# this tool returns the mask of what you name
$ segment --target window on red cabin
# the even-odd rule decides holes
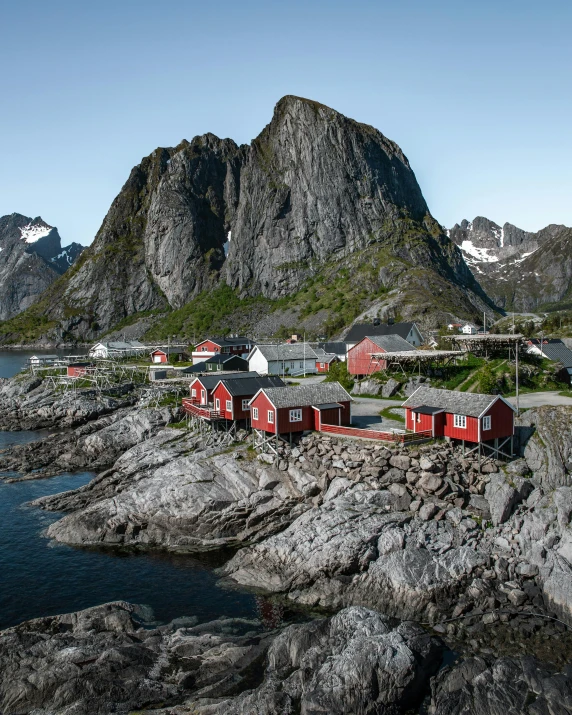
[[[191,397],[196,397],[196,389],[192,389],[191,392]]]
[[[302,421],[302,409],[294,409],[289,411],[289,421],[292,422],[298,422]]]
[[[268,423],[273,424],[274,422],[274,411],[270,410],[269,409],[267,414],[268,416]]]
[[[218,412],[220,409],[220,399],[217,398],[215,401],[215,408]]]
[[[231,412],[232,412],[232,402],[231,400],[227,400],[226,403],[226,411]]]
[[[242,402],[242,410],[244,411],[248,411],[249,409],[249,400],[247,399],[243,399]]]
[[[419,422],[421,421],[421,415],[420,413],[416,413],[416,421]]]
[[[491,428],[491,416],[489,415],[484,417],[483,416],[482,427],[483,431],[492,429]]]
[[[257,420],[258,420],[258,408],[252,408],[252,419]]]
[[[454,427],[457,428],[462,428],[462,429],[466,428],[466,416],[464,415],[455,414],[454,417]]]
[[[323,369],[324,367],[324,363],[320,363],[320,368]]]

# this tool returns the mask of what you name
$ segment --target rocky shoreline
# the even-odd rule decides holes
[[[47,529],[49,538],[71,545],[197,552],[231,547],[237,551],[219,570],[226,585],[263,593],[294,608],[333,615],[269,632],[251,624],[247,641],[219,640],[214,648],[228,667],[224,649],[238,649],[248,675],[231,674],[193,645],[175,668],[157,669],[155,655],[164,664],[173,662],[166,640],[199,636],[170,626],[140,630],[133,622],[134,605],[107,604],[117,631],[98,615],[97,628],[75,625],[93,617],[85,612],[29,622],[0,633],[0,673],[0,708],[0,712],[33,713],[127,712],[140,707],[166,713],[404,712],[422,703],[433,713],[498,713],[498,699],[506,712],[572,713],[569,661],[572,650],[572,486],[572,410],[565,407],[532,409],[520,420],[521,457],[507,464],[488,459],[482,465],[445,442],[405,448],[311,434],[273,454],[258,454],[245,442],[233,446],[169,425],[181,418],[176,407],[149,407],[141,389],[130,385],[103,399],[87,392],[72,400],[27,377],[0,383],[3,429],[50,429],[59,431],[31,444],[8,448],[0,456],[0,470],[30,479],[76,469],[92,469],[98,476],[79,489],[38,499],[35,506],[66,514]],[[105,673],[109,649],[134,650],[135,666],[127,653],[112,711],[104,687],[86,710],[91,686],[83,665],[73,667],[75,688],[38,689],[45,701],[39,703],[18,672],[52,672],[49,660],[64,649],[85,648],[89,645],[89,671]],[[439,670],[446,647],[459,654],[457,663]],[[39,652],[23,644],[39,630],[43,645]],[[213,640],[218,627],[196,626]],[[61,646],[59,638],[79,639],[82,644]],[[201,678],[217,684],[209,696]],[[16,649],[14,633],[27,634]],[[57,702],[55,691],[68,694]]]

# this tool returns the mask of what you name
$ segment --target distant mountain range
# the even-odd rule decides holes
[[[509,223],[505,223],[502,227],[484,217],[476,217],[472,222],[464,220],[446,232],[460,248],[467,264],[490,298],[500,307],[518,312],[563,308],[572,308],[572,228],[553,224],[535,233],[527,232]]]
[[[85,248],[80,244],[72,243],[62,248],[61,241],[57,228],[50,226],[41,217],[33,218],[14,213],[0,218],[0,320],[6,320],[18,314],[34,303],[50,285],[72,265]]]

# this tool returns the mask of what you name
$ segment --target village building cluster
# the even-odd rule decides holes
[[[256,341],[241,335],[203,338],[190,350],[186,345],[174,344],[148,346],[138,341],[116,341],[95,343],[86,356],[37,355],[29,360],[33,368],[47,369],[51,366],[64,365],[66,372],[64,379],[79,380],[99,372],[105,375],[105,362],[132,357],[131,363],[146,360],[150,382],[173,382],[172,374],[188,385],[188,396],[182,399],[182,407],[189,420],[212,429],[249,429],[258,448],[275,450],[279,439],[289,439],[308,430],[388,441],[409,442],[440,438],[459,441],[465,446],[499,456],[512,454],[514,427],[514,407],[501,396],[459,392],[422,385],[404,401],[405,428],[384,430],[360,429],[352,425],[352,397],[337,381],[287,384],[287,379],[328,373],[336,363],[344,362],[349,376],[359,379],[391,369],[410,370],[438,362],[445,365],[480,349],[482,355],[491,347],[503,346],[514,351],[521,349],[562,363],[562,379],[572,380],[572,352],[559,340],[526,340],[520,335],[488,335],[469,324],[451,324],[450,349],[427,349],[427,342],[414,322],[386,323],[377,320],[353,326],[342,341],[310,343],[296,334],[282,344]]]

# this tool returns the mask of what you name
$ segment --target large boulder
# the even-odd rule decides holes
[[[381,393],[382,397],[387,398],[391,398],[399,391],[401,386],[399,382],[393,378],[389,378],[385,384],[383,385]]]
[[[393,625],[387,617],[366,608],[352,607],[343,610],[331,618],[286,628],[273,642],[268,652],[268,665],[262,685],[252,691],[203,709],[200,700],[188,701],[198,710],[190,710],[221,715],[284,715],[288,713],[326,713],[330,715],[400,713],[419,705],[430,677],[438,669],[442,655],[441,643],[413,622]]]
[[[509,475],[500,473],[491,475],[485,490],[485,497],[489,504],[491,518],[495,526],[504,523],[510,516],[514,507],[524,499],[526,499],[533,490],[533,486],[530,481],[521,477],[514,475]]]
[[[544,486],[548,488],[553,488],[572,485],[572,406],[544,406],[526,411],[519,420],[520,427],[528,427],[534,430],[524,446],[524,457],[535,478]]]
[[[429,713],[434,715],[564,715],[572,713],[572,676],[567,667],[561,674],[530,657],[504,658],[488,662],[483,657],[473,657],[442,670],[432,682],[432,695]]]
[[[359,395],[381,395],[383,387],[382,383],[377,380],[373,379],[363,379],[365,380],[355,382],[352,392],[352,394]]]

